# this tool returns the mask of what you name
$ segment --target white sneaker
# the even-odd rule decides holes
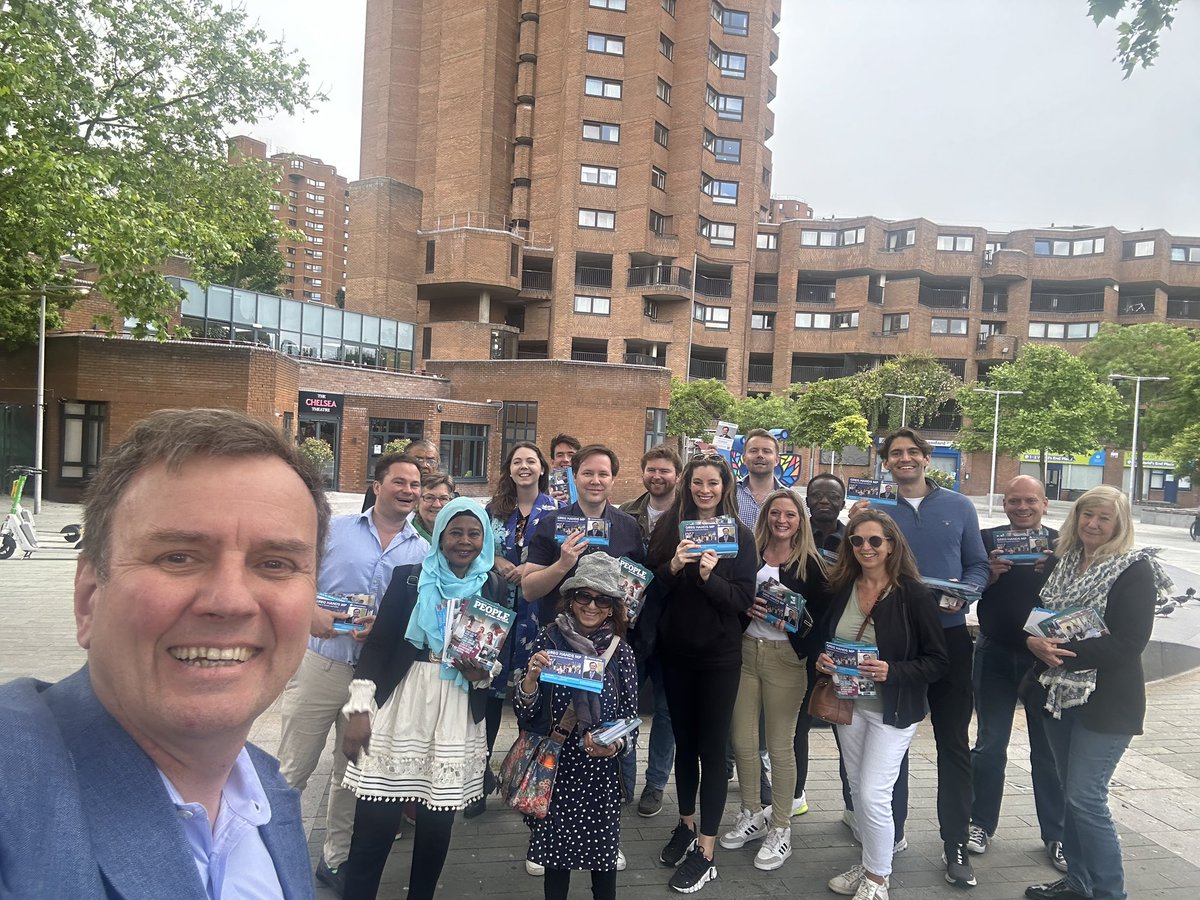
[[[874,882],[864,877],[859,883],[858,888],[854,896],[854,900],[888,900],[889,895],[887,885]]]
[[[803,791],[800,796],[794,799],[792,804],[791,813],[792,817],[803,815],[808,812],[809,808],[806,797],[806,795]]]
[[[855,812],[849,809],[844,809],[841,819],[841,822],[853,832],[857,835],[857,826]]]
[[[545,872],[545,867],[526,859],[525,862],[525,867],[527,874],[537,877],[544,876]]]
[[[897,854],[907,850],[909,845],[906,837],[903,837],[895,842],[893,852]]]
[[[721,846],[726,849],[738,849],[744,846],[747,842],[763,838],[767,833],[771,807],[769,806],[758,813],[754,813],[747,809],[741,810],[735,824],[734,828],[721,837],[720,842]]]
[[[627,860],[622,850],[618,848],[616,863],[616,871],[624,871],[627,867]]]
[[[757,854],[754,860],[755,867],[761,870],[768,871],[779,869],[792,854],[791,837],[791,828],[771,828]]]
[[[827,887],[834,893],[845,896],[853,896],[857,893],[860,883],[865,880],[865,871],[863,865],[855,865],[849,870],[830,879]]]

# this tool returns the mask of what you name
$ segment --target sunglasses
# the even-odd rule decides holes
[[[892,538],[875,535],[865,538],[860,535],[852,535],[848,539],[853,548],[861,548],[864,544],[868,544],[872,549],[879,549],[885,541],[891,542]]]
[[[592,605],[599,609],[611,609],[614,604],[614,599],[610,597],[591,594],[579,593],[574,593],[570,598],[572,602],[581,606]]]

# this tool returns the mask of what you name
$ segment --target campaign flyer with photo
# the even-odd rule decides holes
[[[847,498],[852,501],[867,499],[882,505],[896,505],[898,495],[896,482],[864,478],[850,477],[847,481]]]
[[[1050,551],[1050,538],[1048,529],[1043,528],[1025,530],[1007,529],[996,530],[992,532],[996,551],[1000,551],[1000,558],[1005,559],[1017,565],[1031,565],[1045,558],[1046,551]]]
[[[722,516],[711,519],[682,521],[679,527],[681,540],[692,540],[701,547],[699,551],[712,550],[722,557],[736,557],[738,553],[737,534],[737,520],[731,516]]]
[[[444,656],[444,662],[448,665],[460,660],[496,675],[502,667],[499,655],[513,620],[514,612],[479,597],[473,597],[463,603],[451,627],[449,639]]]
[[[566,651],[548,650],[549,662],[541,671],[539,681],[566,686],[596,693],[602,693],[605,663],[603,658]]]
[[[360,631],[365,627],[364,618],[377,614],[377,600],[372,594],[339,594],[320,592],[316,595],[318,607],[334,614],[335,618],[333,626],[335,632],[344,634]]]
[[[938,598],[939,606],[944,609],[953,610],[975,603],[981,598],[981,592],[974,584],[922,576],[922,582],[934,591]]]
[[[642,719],[635,717],[631,717],[603,723],[591,731],[592,739],[594,743],[604,746],[608,746],[632,733],[640,727],[643,723]]]
[[[791,633],[798,633],[806,603],[805,598],[800,594],[790,590],[775,578],[770,578],[760,584],[756,595],[766,603],[766,610],[763,617],[767,623],[782,623],[785,630]]]
[[[727,451],[731,451],[738,432],[738,427],[736,423],[723,421],[718,421],[714,430],[715,435],[713,445],[718,450]]]
[[[842,699],[855,699],[874,698],[878,696],[878,688],[873,679],[860,673],[859,667],[864,661],[878,659],[878,646],[866,642],[845,640],[836,638],[827,642],[825,650],[835,664],[835,671],[832,677],[836,695]]]
[[[1091,608],[1071,608],[1055,611],[1035,607],[1030,614],[1025,626],[1025,631],[1039,637],[1049,637],[1069,641],[1082,641],[1110,634],[1098,610]]]
[[[556,543],[563,544],[573,532],[582,531],[587,539],[589,546],[609,546],[609,523],[607,519],[563,514],[559,514],[556,519],[554,535]]]
[[[629,625],[633,625],[641,611],[644,601],[646,588],[654,577],[653,573],[647,568],[625,557],[620,557],[618,561],[620,572],[618,585],[622,591]]]
[[[552,494],[559,493],[567,495],[570,504],[577,502],[578,497],[573,472],[570,467],[557,467],[550,469],[548,476],[548,493]]]

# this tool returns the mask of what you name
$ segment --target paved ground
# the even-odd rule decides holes
[[[1126,753],[1112,786],[1112,808],[1121,830],[1130,897],[1139,898],[1193,898],[1200,889],[1200,739],[1200,671],[1151,685],[1147,731]],[[0,682],[25,674],[56,680],[82,664],[83,652],[76,646],[70,597],[75,555],[56,534],[61,525],[78,520],[78,507],[47,503],[39,523],[48,547],[29,560],[0,560]],[[814,732],[808,792],[811,812],[794,820],[794,856],[776,873],[762,873],[752,867],[753,849],[718,852],[719,880],[702,892],[708,898],[739,898],[750,894],[828,896],[824,881],[858,861],[858,849],[840,820],[841,806],[834,746],[828,732]],[[475,821],[458,823],[439,895],[454,900],[484,894],[496,900],[541,896],[541,885],[522,869],[528,833],[516,813],[494,808]],[[968,894],[977,900],[1020,897],[1026,884],[1055,878],[1038,842],[1029,781],[1025,734],[1018,719],[1001,828],[987,856],[974,858],[980,885]],[[934,800],[933,741],[927,726],[923,726],[913,747],[909,850],[897,857],[891,893],[898,900],[965,895],[943,881]],[[668,897],[668,871],[654,861],[674,822],[674,795],[670,790],[662,814],[653,819],[640,819],[631,808],[623,819],[623,844],[630,866],[618,879],[622,898]],[[1161,546],[1179,587],[1200,586],[1200,549],[1179,528],[1138,527],[1139,542]],[[1200,602],[1156,623],[1156,638],[1200,646]],[[396,844],[380,897],[403,898],[412,842],[407,835]],[[303,800],[314,860],[323,836],[323,783],[319,772]],[[278,712],[273,707],[257,722],[253,738],[270,751],[278,744]],[[506,719],[498,744],[503,751],[514,737],[511,718]],[[588,897],[585,877],[577,876],[572,897]],[[357,498],[338,497],[343,512],[356,507]],[[730,820],[736,812],[738,796],[733,790],[727,806]]]

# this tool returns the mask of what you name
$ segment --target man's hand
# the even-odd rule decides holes
[[[354,631],[350,632],[355,641],[362,642],[366,640],[372,629],[377,617],[374,615],[368,615],[356,619],[355,623],[364,626]]]
[[[558,490],[551,490],[549,493],[550,497],[561,507],[565,507],[570,505],[570,501],[569,492]]]
[[[369,751],[369,745],[371,734],[371,726],[369,714],[363,712],[349,714],[347,725],[344,730],[341,747],[343,754],[351,761],[357,763],[361,751]]]
[[[331,612],[323,609],[319,606],[314,604],[312,618],[310,626],[310,633],[314,638],[325,639],[335,637],[337,633],[333,626],[335,621],[345,621],[345,617],[338,617]]]
[[[863,498],[858,500],[851,506],[848,514],[848,518],[852,518],[853,516],[870,508],[870,500]]]
[[[1028,636],[1026,642],[1028,649],[1040,660],[1052,668],[1061,666],[1065,659],[1077,656],[1074,652],[1067,650],[1059,645],[1067,642],[1062,639],[1056,638]]]
[[[475,683],[486,679],[490,680],[492,676],[490,671],[484,669],[472,663],[467,662],[461,659],[458,659],[453,662],[454,667],[460,671],[469,682]]]
[[[999,578],[1010,571],[1014,564],[1009,560],[1000,558],[1001,550],[993,550],[989,560],[990,573],[989,582],[989,586],[996,583]]]
[[[569,534],[567,538],[561,546],[560,551],[559,564],[565,573],[574,567],[585,552],[588,545],[588,540],[582,529],[577,529]]]
[[[512,563],[501,556],[497,555],[494,561],[494,568],[500,576],[510,583],[518,584],[520,580],[520,567]]]

